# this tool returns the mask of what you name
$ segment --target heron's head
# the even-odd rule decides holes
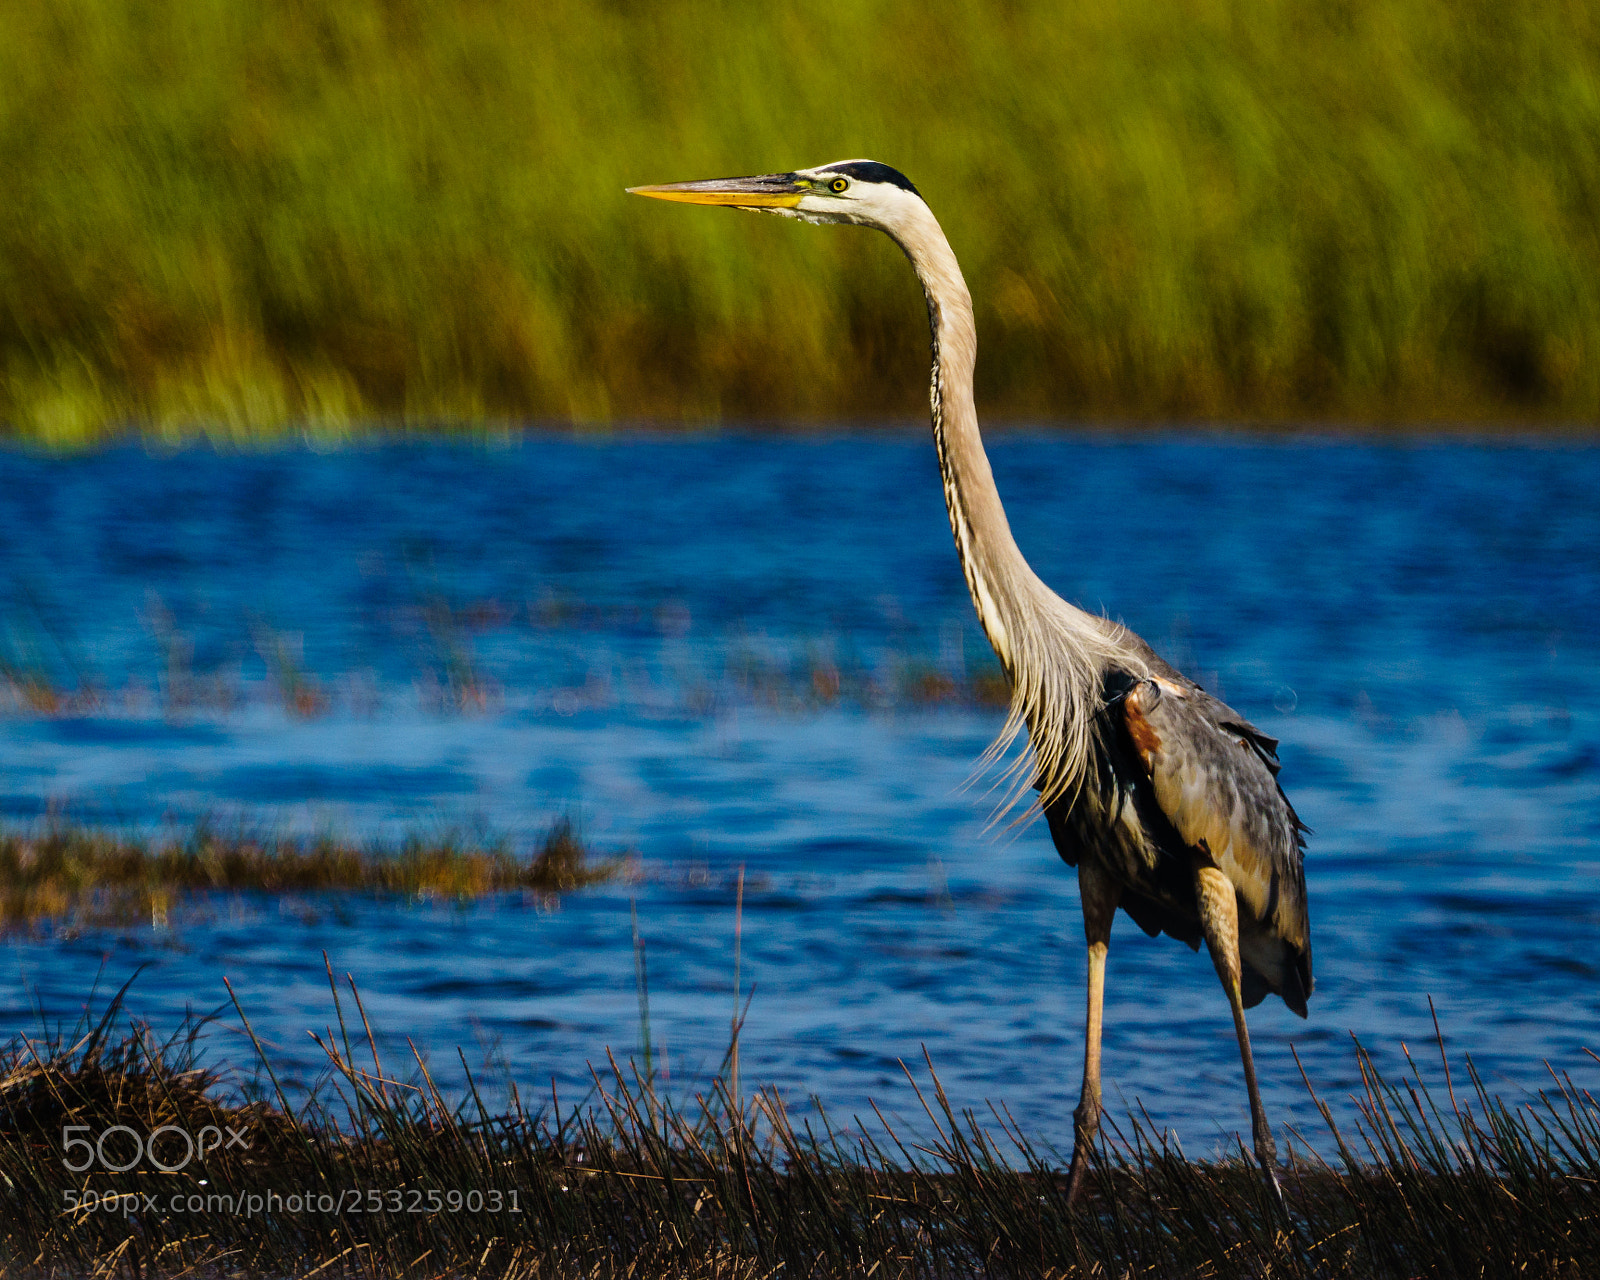
[[[793,172],[628,188],[631,193],[674,201],[727,206],[782,215],[819,223],[854,223],[896,233],[914,218],[927,216],[927,208],[915,187],[903,174],[887,165],[869,160],[849,160]]]

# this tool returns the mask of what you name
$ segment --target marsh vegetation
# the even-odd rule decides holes
[[[779,10],[682,0],[641,10],[584,0],[435,7],[404,0],[356,0],[338,7],[0,2],[0,142],[8,188],[0,226],[0,419],[26,438],[75,446],[127,428],[247,439],[297,429],[338,435],[360,424],[906,417],[925,413],[923,308],[899,254],[877,237],[813,235],[726,215],[667,217],[620,194],[631,183],[771,170],[867,153],[900,166],[924,188],[973,280],[984,347],[979,400],[1009,416],[1593,420],[1600,398],[1600,28],[1590,7],[1558,0],[1517,5],[1405,3],[1099,6],[860,3]]]
[[[1365,1087],[1342,1131],[1324,1103],[1326,1162],[1300,1137],[1285,1175],[1286,1218],[1245,1156],[1195,1161],[1134,1114],[1108,1139],[1084,1204],[1067,1206],[1060,1157],[1030,1141],[1000,1105],[983,1115],[953,1109],[929,1063],[913,1076],[926,1111],[913,1125],[879,1116],[837,1127],[822,1115],[797,1123],[774,1091],[741,1096],[726,1070],[694,1097],[667,1097],[648,1074],[610,1060],[597,1065],[587,1099],[534,1101],[511,1084],[494,1106],[472,1075],[462,1097],[444,1096],[420,1055],[404,1063],[380,1058],[358,990],[330,974],[336,1023],[317,1036],[328,1061],[323,1083],[309,1098],[288,1097],[240,1007],[234,1012],[262,1055],[243,1079],[203,1060],[205,1023],[192,1023],[164,1040],[112,1007],[96,1022],[12,1043],[0,1071],[0,1260],[26,1274],[297,1276],[725,1276],[1580,1277],[1600,1250],[1593,1189],[1600,1172],[1600,1103],[1558,1074],[1540,1096],[1512,1104],[1490,1095],[1470,1066],[1413,1061],[1402,1081],[1384,1081],[1357,1047]],[[183,1135],[218,1134],[196,1158]]]
[[[412,838],[392,848],[334,838],[298,839],[253,833],[243,828],[230,833],[205,823],[183,835],[144,840],[56,821],[36,830],[0,831],[0,930],[52,926],[74,929],[146,921],[161,929],[200,899],[246,894],[280,896],[363,894],[460,902],[500,894],[551,895],[611,880],[624,872],[626,857],[593,857],[564,818],[525,854],[507,842],[476,842],[458,837]]]

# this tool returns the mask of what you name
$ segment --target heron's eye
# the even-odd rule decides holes
[[[842,193],[848,188],[848,181],[840,176],[831,181],[830,186],[831,190],[835,193]]]

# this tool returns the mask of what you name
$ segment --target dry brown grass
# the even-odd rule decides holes
[[[1134,1116],[1106,1142],[1083,1205],[1067,1206],[1061,1161],[1031,1143],[1000,1108],[985,1118],[953,1111],[929,1066],[920,1135],[857,1123],[848,1139],[820,1118],[797,1125],[774,1093],[736,1099],[719,1078],[708,1095],[679,1104],[611,1061],[586,1107],[526,1109],[513,1088],[506,1108],[491,1111],[472,1082],[462,1098],[445,1098],[421,1061],[381,1061],[354,983],[342,990],[330,976],[338,1028],[327,1037],[328,1085],[293,1105],[264,1055],[244,1085],[201,1061],[203,1023],[162,1041],[111,1006],[99,1023],[12,1044],[0,1059],[0,1265],[8,1274],[141,1277],[616,1277],[1168,1277],[1404,1280],[1510,1276],[1579,1280],[1600,1254],[1600,1102],[1561,1076],[1534,1102],[1511,1106],[1489,1095],[1470,1068],[1460,1081],[1435,1068],[1394,1086],[1360,1056],[1366,1086],[1347,1134],[1322,1107],[1337,1158],[1326,1164],[1304,1148],[1284,1173],[1285,1215],[1247,1157],[1192,1162]],[[137,1142],[159,1141],[164,1163],[179,1165],[183,1142],[170,1130],[234,1129],[246,1136],[166,1174],[139,1160],[126,1169],[65,1169],[64,1134],[109,1134],[106,1164],[128,1164]]]

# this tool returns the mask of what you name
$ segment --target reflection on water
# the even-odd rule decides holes
[[[928,1048],[959,1105],[1003,1098],[1032,1130],[1066,1143],[1079,1066],[1083,960],[1075,884],[1040,828],[986,834],[991,799],[962,785],[1001,717],[996,669],[971,619],[926,441],[877,438],[590,443],[537,439],[500,450],[434,445],[241,457],[123,452],[66,460],[0,454],[0,817],[22,823],[50,814],[141,830],[237,815],[284,830],[384,837],[457,827],[531,840],[569,810],[595,845],[638,850],[644,878],[566,897],[554,912],[517,898],[458,908],[400,902],[220,900],[181,926],[8,942],[6,1027],[27,1028],[35,999],[53,1016],[74,1017],[98,971],[112,985],[147,963],[129,1002],[159,1023],[220,1003],[228,974],[264,1036],[309,1072],[317,1057],[305,1030],[331,1018],[321,951],[359,979],[378,1027],[415,1039],[449,1078],[456,1046],[575,1096],[607,1045],[631,1053],[639,1033],[629,898],[637,898],[657,1053],[686,1087],[719,1063],[732,1009],[733,879],[745,866],[743,1073],[849,1115],[870,1096],[907,1108],[898,1062]],[[1045,579],[1089,607],[1107,609],[1283,741],[1284,782],[1314,832],[1307,858],[1319,986],[1304,1024],[1272,1000],[1252,1015],[1274,1118],[1312,1125],[1288,1045],[1336,1096],[1352,1080],[1349,1029],[1387,1058],[1430,1032],[1427,998],[1497,1089],[1537,1089],[1545,1056],[1583,1075],[1600,1003],[1593,956],[1600,929],[1600,450],[1467,445],[1279,444],[1007,438],[992,451],[1019,541]],[[1108,983],[1107,1084],[1205,1150],[1246,1116],[1227,1008],[1205,958],[1118,921]]]

